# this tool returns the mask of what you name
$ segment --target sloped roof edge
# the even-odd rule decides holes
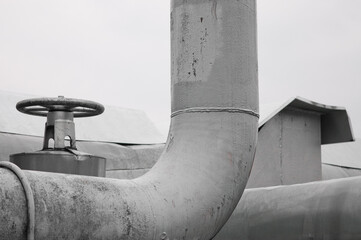
[[[349,118],[346,109],[343,107],[327,105],[319,103],[298,96],[290,99],[267,115],[262,117],[262,111],[259,125],[259,129],[266,123],[276,115],[284,110],[288,108],[310,111],[317,112],[321,114],[321,144],[326,144],[344,142],[354,141],[354,138],[350,119]]]

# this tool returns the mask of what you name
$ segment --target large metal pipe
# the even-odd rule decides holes
[[[265,240],[263,239],[273,240],[326,239],[333,240],[357,240],[361,239],[361,219],[360,215],[361,211],[361,204],[359,203],[361,198],[361,177],[349,178],[285,186],[251,189],[246,190],[243,195],[241,200],[229,220],[213,240]]]
[[[165,149],[156,165],[144,176],[134,180],[120,180],[68,175],[31,171],[25,171],[33,192],[35,203],[35,239],[42,239],[189,239],[211,239],[224,224],[237,204],[246,184],[254,158],[258,121],[258,99],[255,0],[175,0],[171,2],[172,62],[172,118],[170,130]],[[26,203],[21,185],[11,171],[0,169],[0,239],[25,239],[26,217]]]

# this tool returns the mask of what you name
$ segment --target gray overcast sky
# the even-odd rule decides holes
[[[144,110],[162,131],[166,132],[169,123],[170,107],[170,63],[169,0],[64,0],[60,1],[50,0],[0,0],[0,89],[43,96],[63,96],[98,101],[104,104]],[[346,107],[351,119],[355,136],[361,138],[361,13],[361,1],[353,0],[258,0],[258,43],[260,103],[281,102],[295,96],[301,96],[321,103]]]

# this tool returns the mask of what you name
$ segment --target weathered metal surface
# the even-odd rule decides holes
[[[254,158],[258,123],[258,118],[252,114],[236,112],[201,112],[183,113],[173,117],[166,147],[159,160],[147,174],[134,180],[118,180],[27,171],[26,174],[34,191],[36,215],[35,239],[145,239],[191,239],[210,240],[224,224],[237,204],[246,184]],[[233,108],[258,112],[258,105],[256,33],[256,10],[255,1],[225,0],[212,1],[200,0],[174,0],[171,5],[172,59],[172,112],[196,107],[209,108]],[[13,215],[3,199],[8,191],[18,191],[0,184],[1,221]],[[9,238],[14,239],[22,229],[21,224]],[[10,177],[6,170],[1,169],[0,175],[4,178]],[[25,205],[19,205],[18,209],[25,211]],[[21,196],[22,192],[16,192],[12,194]]]
[[[89,154],[69,149],[67,150],[45,150],[29,153],[22,153],[14,154],[10,156],[10,161],[18,166],[22,169],[60,173],[75,174],[93,176],[105,177],[106,159],[102,157],[96,156]]]
[[[27,216],[27,223],[26,236],[27,240],[34,240],[35,224],[35,205],[33,193],[32,189],[28,180],[24,172],[19,167],[12,163],[8,162],[0,162],[0,168],[3,168],[11,171],[17,178],[20,183],[21,183],[26,200]]]
[[[26,239],[26,231],[28,222],[27,219],[27,204],[25,194],[21,183],[15,175],[8,169],[0,168],[0,234],[0,239]]]
[[[321,117],[319,113],[311,111],[296,109],[285,108],[266,123],[259,130],[257,150],[254,163],[250,177],[247,184],[247,188],[263,187],[281,185],[286,185],[322,180],[321,165]]]
[[[43,172],[35,172],[27,171],[26,173],[34,193],[36,222],[35,227],[35,239],[113,239],[117,238],[124,239],[152,239],[149,235],[153,230],[154,222],[151,208],[147,200],[147,193],[133,183],[101,178],[94,178],[75,175],[52,174]],[[25,216],[18,220],[18,224],[7,227],[10,222],[14,221],[13,218],[17,219],[23,214],[14,215],[20,211],[27,212],[26,203],[22,203],[23,193],[22,189],[13,188],[7,183],[12,174],[1,168],[0,172],[2,182],[0,194],[1,211],[0,234],[8,232],[6,239],[25,239],[19,232],[23,233],[24,226],[27,222]],[[6,202],[7,196],[12,197],[10,202]],[[17,207],[15,212],[13,205]]]
[[[349,240],[357,240],[361,239],[361,220],[360,216],[361,208],[360,200],[361,196],[361,177],[340,179],[302,184],[289,186],[249,189],[245,191],[238,205],[229,220],[213,240],[286,240],[313,239],[322,240],[326,239]]]

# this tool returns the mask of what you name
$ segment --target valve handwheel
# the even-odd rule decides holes
[[[57,98],[37,98],[29,99],[18,102],[16,106],[17,110],[23,113],[31,115],[47,117],[44,134],[43,145],[43,150],[30,153],[20,153],[10,155],[10,161],[16,164],[22,169],[75,174],[94,176],[105,176],[106,159],[102,157],[96,156],[78,151],[76,147],[75,128],[74,118],[95,116],[104,112],[104,106],[98,103],[92,101],[68,98],[61,96]]]
[[[75,117],[86,117],[95,116],[100,114],[104,112],[104,106],[98,103],[91,101],[78,99],[68,98],[64,98],[62,95],[57,98],[37,98],[29,99],[18,102],[16,106],[17,110],[23,113],[31,115],[40,116],[47,116],[49,112],[58,111],[69,112],[73,112]]]
[[[76,149],[75,128],[73,118],[96,116],[104,112],[104,106],[98,103],[92,101],[68,98],[61,96],[57,98],[36,98],[24,100],[17,103],[16,107],[18,111],[26,114],[38,116],[46,116],[47,118],[44,137],[43,149],[47,149],[50,148],[49,143],[50,138],[54,140],[54,149],[65,149],[65,138],[70,138],[70,148]]]

